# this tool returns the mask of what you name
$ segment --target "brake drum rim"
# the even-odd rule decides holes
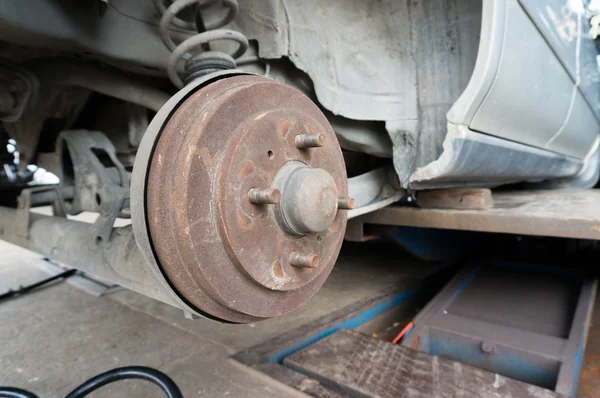
[[[282,294],[269,290],[240,274],[226,254],[229,247],[222,237],[214,235],[218,218],[213,210],[233,200],[218,201],[213,192],[220,182],[216,170],[227,166],[232,156],[227,156],[229,148],[238,146],[241,136],[237,134],[228,136],[225,132],[238,132],[241,123],[252,115],[276,109],[299,108],[313,112],[329,130],[330,138],[335,141],[335,136],[325,117],[311,100],[292,88],[261,77],[238,77],[224,80],[206,88],[209,92],[189,98],[185,105],[174,115],[165,129],[156,150],[160,155],[152,165],[154,183],[148,186],[148,205],[163,215],[154,219],[155,226],[150,228],[151,234],[160,263],[181,294],[203,309],[210,307],[218,313],[234,311],[258,317],[273,317],[289,312],[308,300],[321,287],[333,266],[333,262],[312,283]],[[346,175],[341,151],[337,145],[339,174]],[[337,245],[332,242],[336,255],[344,236],[339,233]],[[209,239],[192,239],[210,233]],[[211,98],[210,105],[204,105],[206,98]],[[169,196],[162,189],[165,185],[169,190]],[[191,206],[187,206],[198,198],[202,199]],[[201,206],[207,201],[210,206]],[[230,117],[231,110],[237,111]],[[198,149],[202,156],[196,156]],[[197,191],[188,195],[190,190]]]
[[[200,114],[194,108],[195,102],[202,102],[198,109],[215,112],[214,105],[220,104],[221,97],[229,91],[211,83],[188,97],[171,116],[170,120],[165,125],[157,142],[148,174],[148,183],[146,187],[146,204],[149,209],[151,199],[160,202],[152,209],[156,212],[167,211],[163,218],[168,221],[166,232],[159,228],[152,232],[152,221],[148,212],[149,233],[158,262],[167,279],[174,287],[178,293],[197,308],[218,318],[241,322],[253,321],[266,318],[228,308],[227,303],[207,280],[205,268],[196,266],[202,262],[190,248],[194,245],[181,244],[187,240],[187,236],[181,236],[181,232],[189,228],[188,218],[183,217],[183,225],[179,225],[177,217],[170,209],[174,207],[170,200],[161,204],[165,197],[162,186],[156,184],[160,183],[160,176],[164,177],[167,188],[172,188],[178,177],[177,172],[181,163],[190,160],[183,156],[181,149],[196,136],[190,133]],[[190,115],[185,134],[174,134],[176,129],[166,130],[177,118],[185,120]],[[172,167],[162,167],[157,157],[161,145],[167,145],[167,150],[162,153],[164,163],[173,162]],[[174,192],[184,196],[178,206],[186,206],[188,185],[184,181],[182,190]],[[200,94],[202,90],[209,90],[202,95],[212,94],[209,102],[194,96]],[[191,173],[190,167],[184,167],[183,176],[188,177]],[[151,179],[153,173],[159,180],[153,185]],[[187,268],[184,258],[195,265]],[[177,255],[169,256],[169,249]],[[212,178],[213,173],[206,173],[207,177]],[[223,243],[219,242],[216,248],[221,248]],[[212,226],[208,225],[207,230],[212,231]],[[176,146],[176,150],[170,150],[172,146]]]
[[[170,304],[182,309],[187,314],[219,322],[234,323],[241,323],[223,319],[205,312],[198,308],[181,295],[169,280],[159,263],[158,259],[151,242],[146,207],[146,188],[150,164],[155,146],[162,130],[172,115],[186,98],[209,84],[224,78],[254,74],[237,70],[226,70],[199,78],[186,86],[171,97],[154,116],[143,136],[135,156],[131,179],[131,214],[132,228],[137,245],[152,275],[160,284],[167,295],[171,300]],[[248,323],[253,321],[249,318]]]
[[[197,91],[207,87],[211,83],[224,77],[245,76],[253,76],[250,74],[225,72],[214,77],[197,83],[189,89],[184,89],[169,101],[159,112],[152,122],[142,141],[136,162],[132,184],[132,192],[139,192],[139,176],[143,170],[145,175],[144,182],[148,181],[151,167],[150,162],[153,158],[154,152],[162,135],[162,131],[183,103],[187,99]],[[138,201],[133,201],[132,208],[132,216],[136,238],[142,251],[154,274],[158,273],[162,282],[173,290],[172,295],[177,297],[180,307],[182,303],[188,308],[193,309],[190,312],[214,319],[223,320],[222,314],[216,315],[205,312],[193,302],[195,298],[189,299],[179,290],[176,282],[171,280],[160,263],[159,257],[151,242],[151,234],[147,216],[142,217],[144,228],[140,228],[140,207]],[[258,320],[273,316],[280,315],[270,313],[264,317],[245,314],[237,309],[229,308],[235,312],[235,322],[246,322]],[[148,194],[146,188],[142,190],[144,207],[147,206]],[[147,151],[148,141],[152,141],[152,152]],[[341,179],[346,183],[345,167]],[[293,307],[295,308],[308,300],[303,300]],[[324,278],[318,284],[315,293],[324,281]],[[222,308],[227,309],[227,304],[220,302]],[[306,98],[312,106],[317,107],[310,100]],[[145,156],[140,156],[145,148]],[[335,258],[339,250],[339,246],[335,252]],[[339,155],[341,158],[341,151],[338,146]],[[212,294],[208,294],[209,297],[215,298]],[[276,84],[269,81],[263,83]],[[226,95],[226,89],[221,95]],[[208,201],[214,200],[209,196]],[[325,279],[329,272],[325,272]],[[345,224],[345,215],[342,222]],[[140,168],[140,163],[145,166]],[[326,126],[330,128],[328,121]],[[338,245],[341,246],[341,238]],[[138,185],[134,183],[137,179]],[[348,189],[346,184],[344,189]],[[326,118],[322,116],[325,122]],[[343,158],[341,164],[343,165]]]

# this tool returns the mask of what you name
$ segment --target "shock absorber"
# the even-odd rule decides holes
[[[160,23],[160,34],[166,46],[172,51],[167,64],[167,75],[176,87],[181,88],[197,78],[213,72],[236,68],[236,60],[242,56],[248,48],[248,40],[242,33],[227,29],[219,29],[232,21],[237,14],[239,7],[237,0],[176,0],[166,9],[160,0],[156,0],[157,5],[163,13]],[[201,14],[202,10],[217,3],[221,2],[229,11],[217,20],[204,26],[205,31],[201,31],[177,45],[170,36],[169,27],[173,25],[184,28],[198,27],[199,23],[191,24],[176,17],[183,9],[194,6],[203,25]],[[222,41],[232,41],[237,43],[239,47],[230,53],[219,51],[210,50],[210,43],[217,40]],[[178,69],[181,61],[185,61],[181,75]]]

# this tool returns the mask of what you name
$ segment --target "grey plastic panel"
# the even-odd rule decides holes
[[[598,137],[598,133],[600,130],[600,125],[581,93],[577,92],[571,114],[562,132],[557,135],[555,139],[546,144],[546,149],[578,157],[583,153],[589,152],[595,141]]]
[[[426,167],[417,169],[411,176],[410,185],[413,189],[444,188],[458,186],[483,186],[492,187],[516,181],[540,181],[551,178],[574,176],[583,166],[583,162],[579,159],[505,140],[489,135],[474,132],[462,125],[457,126],[448,123],[449,132],[444,143],[444,151],[438,160],[431,163]]]
[[[600,91],[597,86],[600,80],[596,58],[596,47],[594,41],[586,37],[589,27],[588,21],[586,17],[577,12],[577,7],[581,7],[583,2],[568,2],[564,0],[520,0],[521,4],[565,68],[574,82],[577,76],[577,66],[579,66],[580,90],[597,117],[600,117]],[[577,63],[577,48],[580,44],[579,59]],[[583,34],[578,38],[577,32],[580,28]]]
[[[499,67],[491,88],[469,125],[471,129],[514,141],[543,148],[546,144],[560,128],[566,118],[573,88],[573,82],[524,11],[516,0],[506,0],[505,35]],[[576,155],[583,157],[588,152],[589,147]]]
[[[421,189],[460,186],[492,186],[510,182],[552,180],[560,181],[560,186],[593,187],[598,179],[598,141],[600,126],[596,112],[600,90],[600,81],[595,60],[598,53],[593,42],[587,35],[589,20],[583,15],[574,14],[569,6],[578,2],[529,0],[483,0],[481,37],[476,64],[469,84],[447,114],[448,133],[444,142],[444,152],[437,160],[415,170],[410,179],[410,188]],[[563,43],[557,33],[567,25],[572,35]],[[520,3],[525,3],[528,8],[524,9]]]

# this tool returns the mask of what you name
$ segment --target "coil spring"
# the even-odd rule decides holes
[[[248,48],[248,40],[241,32],[219,28],[228,24],[235,18],[239,9],[238,0],[176,0],[166,9],[162,0],[155,0],[156,7],[163,13],[160,23],[160,35],[167,48],[172,51],[167,64],[167,75],[176,87],[181,88],[196,78],[215,71],[236,68],[236,60],[244,54]],[[176,45],[170,35],[169,28],[171,24],[184,29],[197,29],[197,23],[188,22],[176,17],[183,9],[193,6],[198,6],[197,12],[220,1],[229,11],[220,19],[204,26],[206,31],[200,32]],[[209,43],[216,40],[234,41],[238,43],[237,49],[229,54],[221,51],[212,51],[208,49]],[[177,70],[178,66],[181,60],[185,60],[183,80]]]

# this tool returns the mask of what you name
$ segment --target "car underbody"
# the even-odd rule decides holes
[[[4,166],[0,173],[0,237],[182,309],[188,315],[242,324],[285,314],[310,299],[331,272],[345,236],[347,220],[381,209],[424,190],[473,187],[490,188],[509,184],[546,189],[595,187],[600,175],[600,81],[594,23],[595,10],[578,1],[505,0],[391,1],[304,0],[140,1],[135,0],[35,1],[3,0],[0,10],[0,158]],[[83,212],[99,213],[92,225],[68,219]],[[31,207],[53,205],[53,216],[30,212]],[[130,225],[115,227],[119,219],[131,219]]]

